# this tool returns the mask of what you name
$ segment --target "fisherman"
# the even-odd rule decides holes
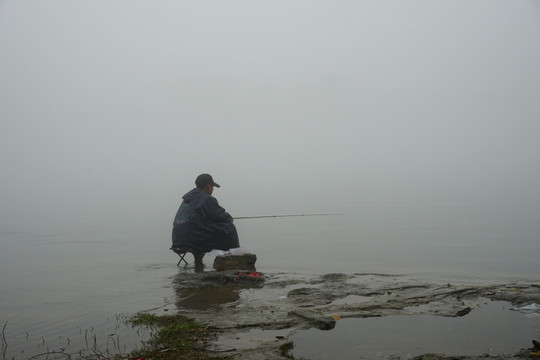
[[[217,199],[211,195],[215,187],[220,187],[209,174],[202,174],[197,177],[195,182],[196,187],[183,196],[183,200],[176,214],[173,225],[172,236],[173,248],[179,248],[192,253],[195,259],[195,266],[201,266],[204,254],[214,249],[219,250],[226,250],[239,247],[239,240],[236,228],[233,222],[233,218],[218,203]]]

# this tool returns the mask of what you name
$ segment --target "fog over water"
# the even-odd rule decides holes
[[[366,240],[384,268],[399,243],[414,254],[427,250],[430,257],[462,258],[466,251],[476,254],[485,251],[519,265],[522,255],[536,253],[540,215],[540,140],[540,101],[540,5],[536,1],[358,2],[297,1],[159,2],[130,1],[78,3],[68,1],[3,1],[0,5],[0,92],[1,181],[0,186],[0,219],[6,234],[23,230],[67,234],[74,229],[91,228],[105,238],[132,229],[152,229],[157,247],[168,246],[171,223],[182,195],[193,187],[196,175],[208,171],[222,187],[213,193],[232,216],[341,212],[345,217],[275,222],[245,220],[237,222],[242,246],[264,244],[265,251],[276,251],[275,243],[262,241],[270,230],[294,256],[309,246],[339,243],[333,261],[346,261],[343,251],[366,252]],[[461,245],[465,250],[459,253],[444,252],[448,247]],[[297,233],[295,248],[289,240],[293,227]]]
[[[75,243],[87,228],[105,240],[102,251],[115,244],[114,238],[150,232],[157,250],[165,250],[169,244],[172,219],[183,194],[193,187],[196,175],[208,171],[222,187],[213,193],[232,216],[311,213],[344,213],[342,218],[237,221],[241,244],[268,255],[285,251],[298,261],[300,253],[309,262],[309,248],[330,254],[331,263],[345,267],[349,255],[360,254],[383,270],[400,259],[407,265],[418,264],[418,258],[475,263],[481,253],[496,267],[530,274],[533,266],[523,258],[537,255],[540,214],[539,118],[540,112],[540,5],[534,1],[494,1],[334,2],[166,1],[158,4],[141,1],[75,3],[70,1],[3,1],[0,5],[0,92],[0,168],[0,220],[4,229],[3,244],[14,233],[71,235]],[[22,238],[17,244],[27,246],[30,240]]]
[[[9,335],[22,338],[27,330],[34,336],[79,333],[91,326],[105,330],[107,318],[119,312],[132,312],[163,305],[172,294],[171,279],[177,272],[175,254],[169,251],[172,221],[183,194],[192,188],[196,175],[208,171],[221,186],[213,194],[233,216],[315,213],[338,213],[344,216],[246,220],[236,220],[241,244],[257,253],[259,271],[340,272],[379,272],[466,279],[537,278],[540,249],[540,119],[540,3],[536,1],[223,1],[28,1],[0,0],[0,172],[0,321],[9,320]]]
[[[0,8],[0,43],[3,58],[0,65],[1,214],[2,220],[81,220],[171,218],[182,194],[192,187],[196,174],[209,171],[223,187],[214,194],[233,215],[249,215],[279,211],[322,212],[346,202],[431,201],[486,203],[493,207],[503,204],[537,203],[540,197],[538,155],[540,72],[540,5],[534,1],[416,1],[412,2],[246,1],[165,1],[158,4],[144,1],[89,2],[53,1],[2,1]]]

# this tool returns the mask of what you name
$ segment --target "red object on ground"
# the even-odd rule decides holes
[[[239,278],[241,276],[246,276],[254,278],[259,278],[261,277],[259,273],[255,272],[243,273],[245,272],[239,272],[236,278]]]

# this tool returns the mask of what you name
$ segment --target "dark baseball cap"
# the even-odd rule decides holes
[[[207,185],[209,185],[209,184],[219,188],[221,186],[220,185],[214,182],[212,176],[208,174],[202,174],[198,176],[195,182],[197,188],[203,188]]]

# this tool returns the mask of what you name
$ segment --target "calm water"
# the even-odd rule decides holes
[[[313,329],[298,332],[291,338],[295,345],[293,355],[313,360],[322,359],[387,359],[391,356],[405,358],[409,358],[428,353],[443,353],[449,355],[511,354],[522,348],[532,347],[531,339],[537,339],[540,334],[540,314],[525,314],[509,310],[512,304],[505,302],[492,302],[488,301],[477,306],[468,316],[452,318],[436,316],[418,315],[389,316],[381,318],[345,319],[338,321],[334,330],[328,331]]]
[[[26,359],[45,351],[63,349],[71,353],[84,349],[90,354],[96,344],[113,352],[128,350],[138,343],[139,336],[127,327],[118,324],[118,314],[128,314],[150,309],[162,312],[175,310],[175,293],[172,285],[177,269],[177,256],[169,251],[171,218],[138,222],[65,222],[3,223],[0,232],[0,321],[8,346],[5,350],[5,358]],[[535,205],[507,207],[488,206],[482,207],[419,203],[379,203],[353,206],[337,210],[344,216],[240,220],[236,221],[242,246],[248,247],[258,256],[257,269],[262,272],[294,272],[317,273],[340,272],[375,272],[408,274],[412,277],[442,281],[500,281],[512,279],[538,280],[540,272],[540,208]],[[206,257],[204,261],[211,266],[212,258]]]

